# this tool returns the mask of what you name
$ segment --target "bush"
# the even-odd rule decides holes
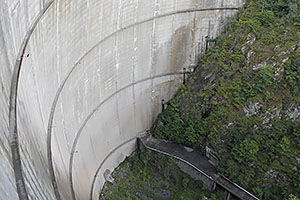
[[[260,21],[259,22],[262,24],[260,25],[269,26],[274,22],[275,18],[274,13],[272,11],[268,10],[264,11],[262,11],[258,13],[256,19]]]
[[[260,69],[255,79],[256,79],[256,81],[255,88],[257,92],[264,92],[265,88],[268,86],[269,86],[273,85],[274,81],[274,77],[275,73],[274,68],[270,67],[265,67]]]
[[[300,200],[298,197],[292,194],[291,195],[290,193],[289,198],[288,200]]]
[[[240,19],[238,23],[239,23],[240,26],[245,28],[246,33],[251,33],[249,32],[257,33],[261,26],[261,25],[260,21],[256,19],[251,19],[251,18],[249,19]]]
[[[280,17],[285,17],[285,16],[290,20],[296,20],[299,16],[299,7],[300,3],[299,0],[257,0],[260,4],[262,8],[274,12],[275,16]]]
[[[201,69],[195,71],[191,85],[186,84],[190,91],[174,98],[180,100],[181,105],[177,102],[171,105],[161,117],[163,126],[161,135],[165,138],[187,145],[195,145],[200,148],[208,144],[219,154],[220,160],[218,167],[219,172],[253,192],[263,199],[288,199],[288,194],[295,194],[300,185],[300,173],[296,173],[295,168],[300,169],[296,156],[300,155],[300,123],[283,119],[291,105],[298,105],[299,100],[300,64],[300,58],[299,49],[291,52],[291,47],[297,43],[300,24],[300,19],[295,16],[295,6],[299,5],[298,0],[252,0],[243,12],[238,14],[238,18],[230,31],[221,36],[217,40],[217,46],[206,53],[201,61]],[[245,116],[244,106],[249,104],[257,101],[261,106],[259,110],[255,109],[255,114],[250,117]],[[246,48],[245,53],[251,49],[255,54],[249,63],[245,61],[245,56],[241,54],[241,50]],[[252,66],[264,62],[273,64],[261,68],[256,71],[252,70]],[[282,59],[289,56],[289,61],[282,65]],[[277,56],[280,52],[288,52],[283,56]],[[255,34],[255,42],[250,43],[250,42]]]
[[[300,74],[300,58],[297,58],[290,63],[286,63],[285,68],[285,79],[288,83],[289,88],[292,94],[293,95],[295,96],[299,94],[299,90]]]
[[[245,139],[240,145],[235,148],[234,149],[234,155],[236,159],[239,163],[243,163],[251,161],[255,161],[256,159],[257,154],[259,150],[259,145],[256,141],[252,140]]]

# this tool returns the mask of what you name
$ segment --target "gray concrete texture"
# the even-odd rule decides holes
[[[135,137],[149,129],[161,110],[161,99],[169,100],[174,94],[182,80],[182,69],[197,62],[197,55],[203,52],[205,44],[205,36],[216,37],[221,31],[228,17],[235,15],[238,7],[242,5],[242,0],[59,0],[0,0],[0,84],[1,88],[0,107],[0,200],[20,199],[48,199],[97,199],[104,182],[103,174],[107,169],[112,170],[129,154],[135,149]]]

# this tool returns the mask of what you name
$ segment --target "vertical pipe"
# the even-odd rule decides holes
[[[164,102],[165,100],[163,98],[161,102],[162,106],[162,112],[164,112],[165,108],[165,103]]]
[[[186,82],[186,68],[183,68],[183,84],[187,83]]]

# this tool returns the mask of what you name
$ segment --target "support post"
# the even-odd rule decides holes
[[[209,36],[206,36],[205,39],[206,39],[206,43],[205,52],[207,52],[209,45],[210,41],[211,42],[215,43],[213,44],[216,45],[216,39],[210,39]]]
[[[206,40],[205,43],[205,51],[206,53],[208,49],[209,37],[209,36],[206,36],[205,39]]]
[[[137,148],[139,153],[142,152],[146,151],[145,150],[145,147],[144,146],[141,138],[139,136],[137,139]]]
[[[210,189],[210,191],[215,191],[216,187],[216,182],[214,180],[213,183]]]
[[[183,84],[187,83],[186,82],[186,68],[183,68]]]
[[[165,102],[164,104],[165,100],[163,98],[161,101],[162,108],[162,112],[164,112],[165,108]]]
[[[231,193],[228,191],[227,195],[226,200],[230,200],[231,198]]]

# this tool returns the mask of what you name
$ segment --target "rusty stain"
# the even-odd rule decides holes
[[[192,40],[194,44],[195,42],[195,38],[196,24],[197,18],[194,14],[194,18],[192,24],[193,22],[193,27],[191,31],[192,36]]]
[[[172,44],[172,58],[170,69],[170,71],[174,71],[179,70],[184,66],[182,66],[186,58],[184,57],[179,57],[186,54],[183,54],[183,50],[184,52],[185,50],[184,46],[189,43],[187,41],[189,37],[189,35],[191,30],[186,26],[183,26],[181,27],[175,31],[175,34],[173,35]]]

